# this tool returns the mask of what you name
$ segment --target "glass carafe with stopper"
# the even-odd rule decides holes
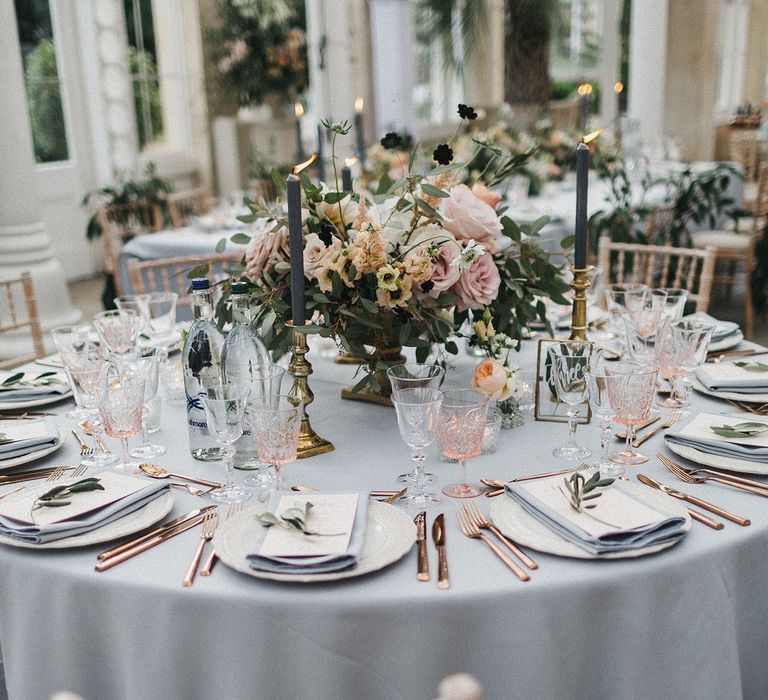
[[[192,280],[194,322],[189,331],[184,346],[182,360],[187,408],[190,448],[192,456],[196,459],[204,461],[218,461],[222,459],[220,446],[209,434],[206,415],[202,399],[206,394],[207,387],[222,384],[222,352],[225,339],[213,321],[213,305],[208,280],[204,278]]]

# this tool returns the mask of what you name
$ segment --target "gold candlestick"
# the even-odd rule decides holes
[[[314,400],[314,395],[308,384],[308,377],[313,371],[310,363],[305,356],[308,351],[307,335],[295,329],[292,323],[285,323],[293,334],[293,343],[291,347],[292,356],[287,372],[294,378],[294,382],[289,392],[289,397],[294,397],[303,401],[303,412],[297,452],[297,458],[302,459],[334,450],[333,444],[318,435],[311,426],[307,412],[307,408]]]
[[[572,304],[571,340],[587,341],[587,306],[586,291],[591,285],[588,276],[588,268],[578,269],[572,267],[573,279],[572,286],[575,292]]]

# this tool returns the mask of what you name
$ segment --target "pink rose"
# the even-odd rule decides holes
[[[245,252],[246,263],[244,275],[256,284],[260,284],[263,271],[271,272],[277,263],[288,260],[287,247],[287,230],[284,226],[276,229],[270,227],[256,232]]]
[[[502,227],[494,208],[474,194],[466,185],[461,184],[453,187],[450,191],[450,197],[440,199],[439,212],[443,217],[443,227],[452,233],[460,241],[474,240],[483,244],[491,253],[496,251],[496,239],[501,233]]]
[[[304,251],[303,255],[305,276],[311,280],[317,278],[319,272],[323,269],[327,267],[332,256],[331,254],[338,252],[341,248],[341,243],[338,238],[333,237],[331,246],[326,246],[316,233],[311,233],[305,236],[304,243]]]
[[[488,305],[496,298],[500,284],[500,276],[492,256],[486,252],[472,264],[469,268],[462,271],[459,278],[454,287],[454,292],[461,298],[457,305],[458,310],[475,309],[480,309]]]
[[[458,266],[451,263],[460,255],[460,249],[458,244],[453,241],[448,241],[440,245],[440,256],[436,258],[432,261],[432,270],[430,278],[434,285],[428,294],[435,298],[458,282],[461,272]]]
[[[500,361],[493,359],[488,359],[479,363],[472,377],[472,386],[483,393],[495,400],[502,398],[507,386],[508,375],[506,370]]]
[[[495,210],[502,199],[501,194],[493,191],[485,185],[481,183],[475,183],[472,188],[472,193]]]

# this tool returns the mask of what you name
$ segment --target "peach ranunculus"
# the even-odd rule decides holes
[[[508,378],[508,374],[506,369],[500,361],[495,359],[486,359],[479,363],[474,372],[472,379],[472,386],[495,400],[503,400],[508,397],[507,384]]]
[[[450,191],[450,196],[441,199],[438,209],[443,218],[443,227],[454,235],[460,241],[474,240],[482,244],[491,252],[496,252],[497,248],[496,240],[501,235],[502,227],[494,208],[473,193],[466,185],[461,184],[453,187]]]
[[[499,272],[491,255],[486,252],[473,263],[469,268],[462,271],[458,280],[454,286],[453,291],[461,298],[456,307],[461,311],[468,309],[481,309],[489,304],[496,298],[501,282]]]
[[[472,188],[472,193],[495,210],[502,199],[502,195],[490,189],[483,183],[475,183]]]
[[[246,249],[245,256],[246,263],[243,274],[255,284],[261,285],[263,272],[272,272],[278,263],[288,261],[288,249],[287,230],[285,226],[275,227],[276,222],[272,222],[267,226],[261,228],[255,232],[253,237]]]

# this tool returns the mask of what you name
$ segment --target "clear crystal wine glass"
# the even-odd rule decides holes
[[[608,398],[614,413],[614,422],[626,426],[626,445],[624,450],[610,456],[611,460],[619,464],[629,465],[647,462],[649,458],[635,451],[634,444],[635,426],[646,421],[650,415],[657,378],[657,369],[634,362],[616,362],[605,366]]]
[[[249,415],[249,423],[254,436],[259,459],[265,464],[273,466],[276,472],[274,490],[282,491],[282,467],[296,459],[303,409],[303,403],[292,396],[284,395],[264,396],[259,402],[254,402]],[[265,501],[266,493],[259,498]]]
[[[171,292],[153,292],[148,295],[147,307],[149,328],[149,344],[161,344],[166,343],[173,339],[176,329],[176,313],[178,294]]]
[[[451,389],[444,391],[439,413],[438,432],[441,450],[444,455],[450,459],[458,460],[460,466],[459,481],[445,486],[442,490],[445,495],[455,498],[471,498],[479,495],[485,490],[480,484],[467,483],[466,474],[466,461],[471,458],[480,454],[485,430],[487,413],[490,399],[487,395],[472,389]]]
[[[672,323],[672,334],[676,361],[682,373],[683,395],[680,409],[682,416],[690,411],[690,393],[692,385],[692,373],[704,363],[712,334],[717,327],[713,324],[693,319],[683,319]]]
[[[419,388],[430,389],[439,389],[444,379],[445,373],[444,367],[436,364],[412,363],[406,363],[391,367],[386,371],[393,392],[399,390]],[[419,478],[423,485],[431,485],[435,483],[435,474],[422,471],[417,474],[411,472],[399,475],[396,480],[401,483],[413,483],[415,478]]]
[[[653,296],[662,298],[662,318],[668,318],[673,321],[679,320],[682,317],[689,292],[685,289],[663,288],[655,288],[650,292]]]
[[[120,439],[122,459],[116,470],[139,474],[138,464],[131,462],[128,450],[128,438],[137,435],[141,432],[144,397],[145,376],[139,371],[134,372],[109,361],[103,368],[99,382],[98,399],[99,412],[108,436]]]
[[[662,318],[655,345],[655,356],[654,361],[659,373],[659,377],[670,384],[670,395],[662,398],[657,398],[655,402],[657,406],[665,408],[678,409],[682,407],[683,403],[678,387],[679,381],[685,373],[681,368],[676,358],[671,317]]]
[[[624,327],[621,319],[628,310],[641,303],[648,290],[647,285],[637,284],[612,284],[606,286],[604,290],[606,302],[606,307],[610,317],[610,331],[621,341],[624,335]]]
[[[609,446],[612,434],[614,411],[610,403],[607,390],[607,376],[605,368],[605,361],[601,353],[597,351],[592,355],[586,375],[588,384],[589,398],[593,413],[597,417],[599,422],[601,453],[598,459],[590,467],[590,471],[598,471],[604,476],[619,476],[623,469],[610,460],[608,453]]]
[[[94,316],[94,325],[102,341],[109,352],[116,354],[126,353],[136,345],[137,338],[142,319],[136,311],[131,309],[120,309],[122,310],[101,311]]]
[[[426,458],[426,448],[433,443],[437,436],[440,406],[442,399],[442,392],[436,389],[425,388],[398,389],[392,393],[392,400],[396,410],[399,430],[403,440],[410,449],[414,467],[411,481],[415,484],[400,500],[405,503],[420,508],[425,508],[440,502],[439,496],[431,490],[427,490],[421,475]]]
[[[273,398],[280,395],[282,383],[285,375],[285,369],[276,365],[271,365],[270,367],[256,370],[252,375],[253,379],[250,383],[250,392],[249,399],[246,405],[244,434],[237,446],[238,452],[242,451],[246,456],[246,465],[235,468],[248,469],[250,473],[244,480],[245,485],[254,488],[273,488],[274,483],[277,476],[273,466],[262,464],[258,458],[255,441],[250,426],[250,416],[253,405],[262,403],[264,397]]]
[[[62,326],[51,329],[51,334],[73,391],[76,407],[66,413],[66,417],[81,421],[90,417],[90,413],[83,403],[83,399],[78,385],[74,380],[67,362],[64,356],[70,356],[83,348],[89,337],[92,328],[88,325],[83,324],[79,325]]]
[[[577,424],[576,419],[580,412],[580,407],[584,406],[588,400],[588,390],[586,374],[592,345],[576,341],[565,341],[549,347],[552,376],[558,400],[567,405],[569,436],[568,444],[553,449],[553,456],[565,459],[584,459],[592,453],[589,449],[578,444],[575,437]]]
[[[235,485],[233,460],[234,450],[233,444],[240,438],[243,432],[245,407],[248,396],[248,388],[238,385],[225,383],[206,387],[206,395],[201,398],[205,409],[209,433],[222,447],[221,451],[226,471],[226,481],[224,485],[208,493],[211,498],[219,502],[234,503],[245,501],[252,497],[252,493],[245,488]]]

